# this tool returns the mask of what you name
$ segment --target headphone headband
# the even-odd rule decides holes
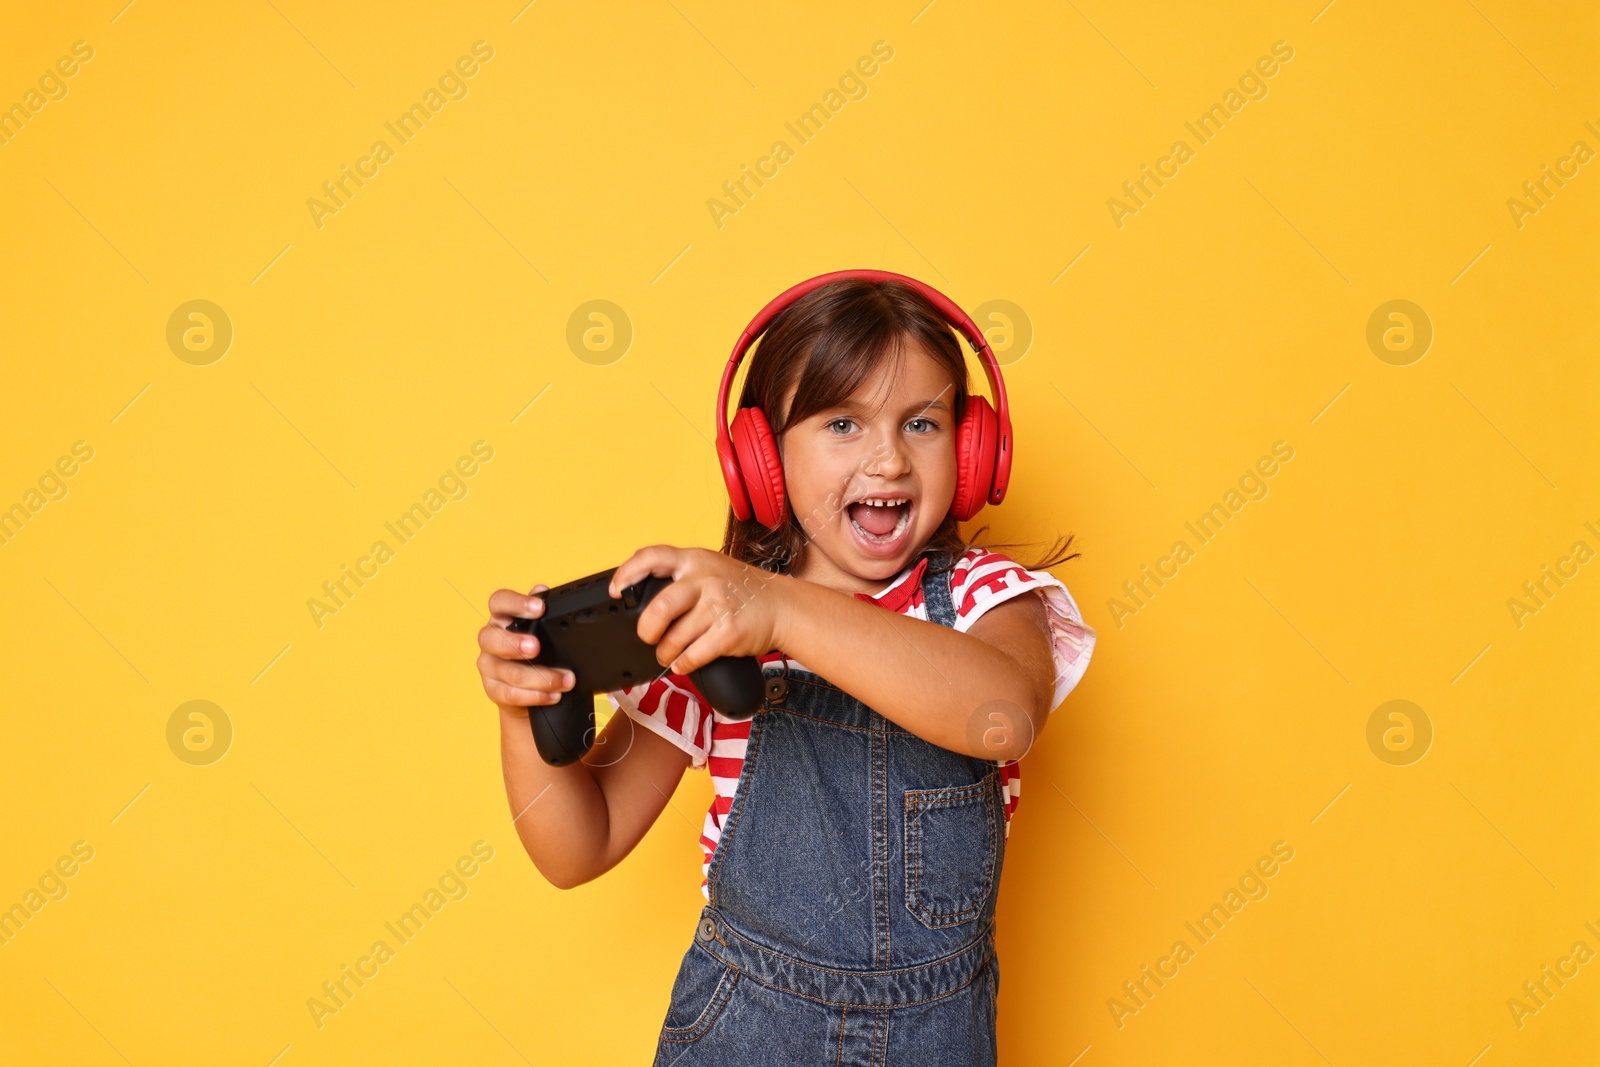
[[[809,293],[832,282],[847,278],[875,281],[895,281],[914,289],[937,307],[950,325],[955,326],[967,339],[982,363],[993,395],[998,433],[996,444],[994,477],[987,502],[998,505],[1006,493],[1012,458],[1009,407],[1004,383],[999,366],[985,337],[967,313],[941,292],[915,278],[887,271],[867,269],[851,269],[826,273],[801,282],[775,297],[754,317],[736,342],[722,376],[717,401],[717,448],[725,478],[731,486],[739,480],[739,469],[729,430],[728,401],[735,374],[747,350],[777,314]]]

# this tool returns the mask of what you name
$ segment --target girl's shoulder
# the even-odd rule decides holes
[[[959,628],[963,630],[989,609],[1026,591],[1057,588],[1065,593],[1065,585],[1047,571],[1032,571],[1007,555],[981,546],[973,546],[965,551],[953,564],[950,575],[951,597]]]
[[[1030,570],[1003,553],[976,546],[967,550],[956,562],[951,571],[951,596],[956,615],[955,629],[966,632],[986,611],[1028,592],[1037,592],[1043,597],[1055,668],[1054,707],[1059,705],[1082,677],[1096,644],[1097,632],[1088,624],[1064,582],[1046,570]]]

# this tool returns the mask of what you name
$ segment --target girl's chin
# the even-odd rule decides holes
[[[894,578],[904,569],[909,558],[913,556],[914,538],[906,537],[901,538],[901,547],[894,555],[886,556],[866,553],[849,531],[840,531],[838,537],[830,534],[818,539],[812,546],[828,558],[836,569],[860,583],[886,583]]]

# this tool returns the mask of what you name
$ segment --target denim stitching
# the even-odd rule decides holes
[[[710,906],[715,907],[717,900],[717,885],[723,862],[733,842],[733,833],[749,801],[749,780],[753,777],[756,757],[764,731],[766,711],[759,711],[753,719],[745,757],[741,769],[740,779],[735,788],[735,802],[730,808],[730,820],[722,829],[708,880],[708,893]]]
[[[967,908],[949,912],[937,912],[921,902],[920,890],[922,829],[916,815],[922,811],[956,807],[974,797],[990,792],[995,771],[978,781],[964,785],[937,789],[905,790],[904,832],[907,855],[907,907],[920,922],[932,929],[960,925],[979,917],[992,893],[996,848],[996,819],[992,804],[983,804],[989,844],[976,904]]]
[[[874,726],[859,726],[809,714],[800,710],[785,706],[785,712],[792,715],[805,718],[824,725],[861,732],[874,732]]]
[[[759,955],[770,956],[781,961],[793,970],[812,971],[831,975],[868,977],[913,976],[959,959],[974,952],[981,946],[994,940],[988,931],[972,939],[962,947],[941,957],[909,966],[868,971],[828,967],[798,958],[768,947],[744,935],[724,920],[717,923],[719,930],[727,934],[727,939],[717,939],[726,947],[731,947],[731,941],[737,941]],[[717,954],[708,943],[705,947],[709,953],[730,966],[738,966]]]
[[[987,956],[984,963],[975,968],[970,975],[957,986],[917,1000],[902,1001],[886,1006],[849,1001],[836,1001],[769,982],[751,972],[741,970],[728,963],[743,978],[784,994],[800,997],[814,1002],[842,1008],[854,1006],[887,1011],[902,1007],[908,1007],[928,1003],[953,996],[966,988],[981,975],[987,962]],[[822,971],[826,968],[815,968]],[[995,955],[992,950],[989,955]]]
[[[876,729],[869,739],[871,758],[872,843],[874,853],[873,878],[874,900],[874,946],[875,962],[882,968],[890,963],[891,890],[888,873],[887,823],[888,819],[887,770],[887,735]],[[873,719],[884,721],[882,716],[874,712]]]
[[[659,1040],[677,1043],[687,1043],[699,1040],[720,1017],[729,1000],[741,974],[737,968],[721,960],[726,968],[725,972],[714,989],[710,1000],[699,1016],[688,1026],[680,1028],[663,1027]],[[708,1019],[706,1013],[712,1013]]]

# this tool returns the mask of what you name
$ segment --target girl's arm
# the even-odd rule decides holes
[[[541,874],[557,888],[571,888],[592,880],[614,867],[636,846],[667,804],[689,763],[689,755],[652,731],[638,727],[624,714],[615,714],[584,759],[559,767],[548,765],[539,754],[528,722],[528,706],[555,703],[568,686],[560,672],[519,662],[537,653],[531,635],[515,635],[506,628],[513,616],[535,618],[543,611],[543,599],[503,588],[490,596],[491,622],[480,630],[478,664],[486,692],[499,709],[503,771],[510,812],[523,847]]]
[[[657,661],[684,675],[723,655],[759,655],[776,647],[888,718],[931,743],[975,757],[1001,761],[1020,757],[1028,750],[1052,711],[1054,690],[1053,654],[1044,604],[1039,595],[1019,595],[988,610],[965,632],[906,616],[806,580],[766,572],[705,549],[655,545],[640,550],[618,567],[612,579],[612,594],[650,573],[674,579],[640,614],[639,635],[657,648]]]
[[[599,877],[624,859],[645,835],[669,801],[690,761],[686,753],[652,731],[638,727],[621,711],[612,716],[587,757],[562,767],[549,766],[539,755],[528,722],[528,709],[500,706],[502,765],[511,814],[521,843],[541,875],[558,888],[573,888]]]
[[[792,578],[766,588],[760,595],[782,590],[776,637],[783,652],[914,734],[941,747],[984,759],[1005,760],[1021,757],[1033,743],[1052,710],[1054,667],[1044,603],[1039,594],[1022,594],[989,609],[966,633],[885,609],[815,583]]]

